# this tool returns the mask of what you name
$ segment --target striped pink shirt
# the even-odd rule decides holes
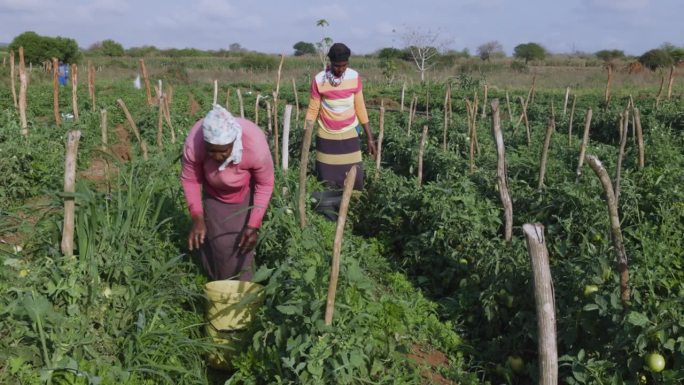
[[[188,135],[183,148],[181,182],[190,213],[193,216],[203,215],[202,196],[202,190],[223,203],[238,203],[243,202],[252,187],[254,190],[253,203],[248,222],[248,226],[257,228],[261,226],[264,215],[270,201],[274,185],[274,169],[273,162],[268,144],[262,130],[254,123],[246,119],[236,118],[242,127],[243,154],[241,162],[237,165],[231,163],[222,171],[218,171],[220,163],[207,156],[202,130],[202,119],[195,123]]]
[[[305,120],[314,120],[318,116],[319,126],[331,132],[343,132],[356,127],[360,123],[364,124],[369,121],[362,90],[362,82],[358,72],[348,67],[339,85],[333,86],[327,80],[325,71],[319,72],[312,80],[309,105]]]

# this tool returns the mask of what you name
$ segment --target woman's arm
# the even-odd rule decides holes
[[[371,156],[375,159],[377,152],[374,142],[372,132],[370,128],[369,119],[361,86],[359,86],[359,91],[355,93],[354,98],[354,105],[356,114],[364,130],[366,136],[368,151]]]

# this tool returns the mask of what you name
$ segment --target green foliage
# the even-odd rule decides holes
[[[377,57],[381,59],[387,60],[392,59],[403,59],[405,55],[405,51],[403,50],[391,47],[381,48],[377,53]]]
[[[293,45],[294,51],[295,49],[294,55],[296,56],[300,56],[310,54],[316,54],[316,48],[313,43],[303,42],[305,41],[300,41]]]
[[[272,70],[277,68],[278,64],[278,60],[275,56],[263,54],[253,53],[249,53],[241,57],[239,62],[241,67],[250,69],[259,70]]]
[[[646,52],[640,56],[638,60],[643,66],[648,68],[652,70],[655,70],[659,68],[668,67],[672,65],[674,61],[671,55],[667,51],[660,49],[653,49]]]
[[[76,41],[70,38],[41,36],[34,32],[29,31],[16,36],[10,44],[8,48],[18,53],[19,47],[23,47],[24,51],[24,57],[27,62],[39,63],[56,58],[67,63],[75,63],[79,58],[80,52]]]
[[[609,62],[616,59],[620,59],[625,57],[624,51],[615,49],[614,50],[610,50],[604,49],[606,50],[601,50],[595,53],[596,57],[604,61]]]
[[[118,57],[123,56],[125,52],[123,46],[119,43],[111,39],[107,39],[99,43],[97,43],[89,49],[90,52],[95,53],[101,55],[112,57]]]
[[[545,48],[540,45],[536,43],[530,42],[531,43],[520,44],[514,48],[514,58],[524,59],[526,64],[531,60],[542,60],[546,57],[546,52]]]

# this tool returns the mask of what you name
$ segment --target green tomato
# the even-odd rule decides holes
[[[513,371],[514,372],[519,374],[523,372],[524,370],[524,362],[522,358],[518,356],[509,356],[507,360],[507,362],[510,367]]]
[[[466,258],[460,258],[459,261],[460,264],[463,265],[468,265],[469,262],[468,261]]]
[[[585,285],[584,290],[584,294],[585,296],[589,296],[594,293],[598,291],[599,289],[597,285],[589,284],[591,285]]]
[[[663,356],[658,353],[651,353],[646,356],[645,360],[647,365],[652,372],[657,373],[661,372],[665,367],[665,360]]]

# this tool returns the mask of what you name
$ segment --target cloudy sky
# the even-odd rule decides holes
[[[393,0],[389,1],[349,0],[345,2],[300,0],[83,0],[0,0],[0,42],[8,43],[18,34],[31,30],[43,35],[75,38],[82,48],[105,39],[114,39],[126,47],[152,45],[162,48],[222,49],[235,42],[248,49],[262,52],[291,54],[297,41],[315,42],[326,36],[349,45],[354,53],[363,54],[385,47],[405,47],[402,37],[409,31],[438,34],[440,43],[448,44],[446,48],[458,50],[469,48],[472,54],[484,42],[498,40],[509,55],[519,43],[538,42],[554,53],[579,51],[594,52],[603,49],[620,49],[629,54],[640,54],[665,42],[684,47],[684,0]],[[324,19],[330,24],[325,27],[315,26],[319,19]]]

